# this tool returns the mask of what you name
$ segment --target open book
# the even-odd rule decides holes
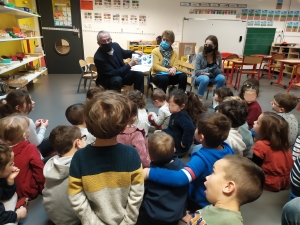
[[[132,54],[132,58],[138,58],[138,65],[132,67],[131,70],[135,71],[146,72],[150,70],[153,64],[153,55],[151,54],[147,54],[140,56],[137,54]]]

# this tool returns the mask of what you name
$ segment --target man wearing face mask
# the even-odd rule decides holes
[[[134,84],[134,89],[138,90],[144,93],[144,74],[141,72],[131,71],[131,67],[135,66],[138,62],[137,58],[133,59],[127,64],[125,66],[123,59],[131,58],[133,53],[141,55],[144,54],[140,51],[123,50],[116,41],[113,44],[110,34],[106,31],[100,31],[97,36],[97,42],[100,47],[99,47],[94,56],[94,62],[97,69],[98,77],[96,83],[102,86],[106,89],[113,90],[120,92],[123,85],[130,85]]]
[[[186,90],[187,80],[187,75],[184,73],[177,73],[178,65],[178,58],[177,53],[173,50],[171,45],[174,43],[175,37],[173,31],[167,30],[162,33],[162,41],[159,47],[155,48],[152,52],[153,56],[153,65],[152,67],[150,81],[160,88],[161,88],[165,93],[168,85],[174,85],[179,84],[178,87],[179,89]],[[164,71],[165,75],[157,75]]]
[[[218,41],[217,36],[211,35],[206,38],[203,51],[198,54],[196,58],[194,73],[192,77],[192,86],[198,85],[198,97],[202,100],[205,91],[209,83],[216,86],[216,90],[217,89],[225,85],[225,78],[222,74],[222,59],[221,54],[218,50]]]

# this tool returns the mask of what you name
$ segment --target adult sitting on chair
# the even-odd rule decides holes
[[[144,74],[141,72],[131,71],[131,67],[137,65],[138,58],[133,59],[127,64],[125,66],[123,59],[131,58],[133,53],[141,55],[144,54],[140,51],[123,50],[116,42],[112,43],[111,35],[106,31],[100,31],[97,36],[98,45],[100,46],[96,52],[94,56],[94,62],[97,69],[98,77],[96,81],[97,84],[102,86],[106,89],[115,90],[120,92],[123,85],[130,85],[134,84],[134,89],[138,90],[144,93]]]
[[[179,84],[179,88],[185,91],[187,83],[187,75],[184,73],[177,73],[178,62],[178,58],[177,54],[173,49],[171,45],[174,43],[175,37],[173,31],[167,30],[162,33],[162,41],[160,44],[160,46],[152,50],[153,58],[153,64],[151,74],[150,81],[160,88],[161,88],[165,93],[168,85],[174,85]],[[157,75],[161,72],[167,73],[163,75]]]
[[[222,58],[220,53],[218,50],[218,40],[216,36],[211,35],[206,38],[204,47],[203,51],[199,53],[196,57],[195,67],[194,72],[192,79],[192,86],[198,85],[198,96],[201,100],[209,83],[216,84],[216,89],[225,85],[225,78],[222,74]]]

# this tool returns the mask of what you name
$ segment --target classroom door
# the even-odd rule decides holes
[[[84,56],[83,49],[80,7],[80,0],[37,0],[37,4],[38,12],[41,16],[40,21],[41,31],[43,38],[43,46],[46,56],[46,64],[50,75],[51,74],[77,74],[82,72],[79,66],[79,59],[83,59]]]

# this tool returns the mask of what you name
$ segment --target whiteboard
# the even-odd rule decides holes
[[[221,52],[230,52],[235,53],[239,55],[243,55],[247,29],[247,23],[240,20],[230,20],[198,19],[192,18],[190,19],[184,19],[183,24],[182,38],[182,42],[196,42],[196,45],[203,46],[206,38],[210,35],[214,35],[218,38],[219,50]],[[242,40],[240,43],[240,36],[242,36]]]

